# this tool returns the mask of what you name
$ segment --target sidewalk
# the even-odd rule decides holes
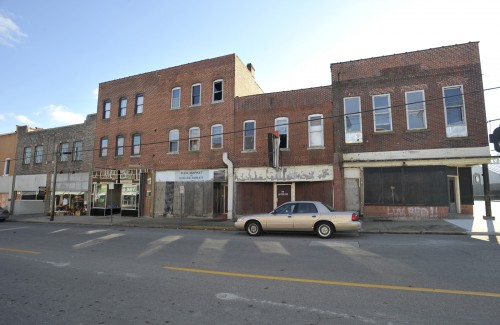
[[[439,234],[462,235],[470,234],[473,235],[500,235],[500,225],[499,221],[483,220],[481,211],[485,211],[483,205],[483,210],[479,207],[475,216],[452,216],[446,219],[401,220],[384,218],[385,219],[367,218],[363,218],[361,233],[412,234]],[[150,217],[122,217],[118,215],[108,216],[56,216],[52,222],[49,216],[38,214],[32,215],[12,215],[6,222],[28,222],[106,226],[136,227],[155,228],[188,229],[221,230],[235,230],[233,221],[229,220],[218,220],[195,217],[174,218],[158,217],[154,218]],[[499,202],[497,211],[500,211],[500,204]]]

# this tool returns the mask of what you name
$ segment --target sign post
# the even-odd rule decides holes
[[[179,190],[181,197],[181,212],[180,223],[180,227],[182,227],[183,210],[183,200],[185,189],[183,185],[182,184],[179,188]]]

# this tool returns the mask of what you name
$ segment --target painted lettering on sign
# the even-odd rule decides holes
[[[437,207],[387,207],[387,216],[398,217],[421,218],[429,218],[438,217],[438,211]]]

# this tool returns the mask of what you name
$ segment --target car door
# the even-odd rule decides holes
[[[315,204],[310,202],[302,202],[297,204],[293,216],[294,230],[299,231],[309,231],[313,230],[313,225],[319,219],[319,214],[317,208]]]
[[[267,230],[287,230],[285,231],[293,230],[293,220],[292,216],[296,203],[286,203],[277,208],[272,214],[268,216],[266,224],[267,226]]]

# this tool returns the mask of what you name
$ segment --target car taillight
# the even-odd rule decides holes
[[[359,214],[356,212],[352,213],[352,215],[351,220],[354,221],[359,221]]]

